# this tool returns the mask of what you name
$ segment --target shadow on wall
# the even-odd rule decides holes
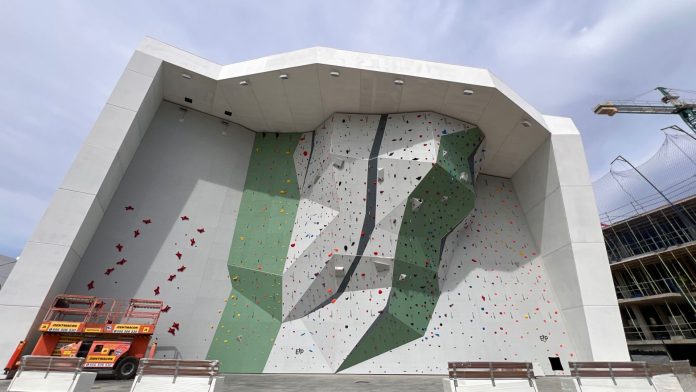
[[[163,300],[165,304],[157,332],[161,344],[177,346],[185,357],[202,357],[206,352],[195,352],[193,339],[201,339],[207,335],[194,330],[217,323],[218,313],[230,288],[226,263],[254,136],[253,132],[234,125],[224,125],[217,118],[194,111],[181,111],[178,105],[163,102],[141,142],[67,290],[70,293],[127,299],[135,297]],[[218,298],[220,303],[196,300],[201,297]],[[204,317],[192,319],[194,313]]]

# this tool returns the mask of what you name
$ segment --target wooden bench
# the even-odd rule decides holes
[[[174,391],[182,390],[190,391],[194,390],[207,391],[214,391],[221,385],[223,377],[219,377],[219,361],[215,360],[195,360],[173,359],[141,359],[139,366],[131,391],[134,392],[139,390],[148,391],[158,387],[163,387],[168,384],[167,391]]]
[[[457,385],[457,379],[491,379],[492,386],[496,387],[496,379],[524,379],[528,380],[529,386],[534,387],[533,379],[534,375],[532,364],[528,362],[448,362],[448,371],[450,379],[454,381],[455,388]]]
[[[571,376],[576,378],[578,385],[582,385],[581,378],[611,378],[614,385],[617,385],[616,378],[645,378],[652,387],[651,373],[648,366],[645,362],[569,362]]]
[[[62,390],[69,392],[89,391],[96,377],[96,373],[87,372],[83,372],[84,358],[70,357],[32,356],[28,355],[22,357],[19,368],[7,390],[10,391],[55,391]]]

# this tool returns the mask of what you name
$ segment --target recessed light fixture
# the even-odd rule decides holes
[[[283,80],[286,80],[290,77],[286,74],[281,74],[280,73],[279,78]]]
[[[462,91],[463,95],[470,96],[474,94],[474,91],[470,89],[466,89]]]
[[[393,81],[395,85],[399,85],[399,86],[404,84],[404,81],[400,79],[396,79]]]
[[[521,125],[527,128],[531,127],[531,123],[529,121],[525,120],[521,122]]]
[[[329,74],[334,77],[339,77],[341,72],[333,70],[335,71],[331,71]]]
[[[193,101],[192,98],[186,97],[184,98],[185,102],[190,103],[194,102]]]
[[[241,80],[239,83],[240,86],[246,86],[248,85],[248,81],[246,80]]]
[[[191,79],[191,76],[189,74],[183,73],[181,75],[182,78],[187,79]]]
[[[232,112],[230,111],[224,111],[224,114],[228,116],[231,116],[232,114]]]

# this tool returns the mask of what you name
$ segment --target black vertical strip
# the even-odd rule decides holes
[[[366,211],[361,233],[356,254],[350,266],[338,288],[333,295],[316,307],[310,313],[315,311],[327,305],[334,299],[338,298],[346,289],[363,255],[375,226],[376,212],[377,179],[378,169],[378,157],[388,117],[388,114],[382,114],[380,120],[370,152],[368,163],[367,189],[366,200]]]
[[[304,191],[305,186],[307,179],[308,171],[312,161],[313,152],[315,140],[315,132],[317,131],[312,131],[311,136],[311,142],[308,162],[306,168],[302,186],[300,189],[300,192]]]

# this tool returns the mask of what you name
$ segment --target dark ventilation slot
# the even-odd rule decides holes
[[[548,357],[551,367],[553,371],[562,371],[564,370],[562,364],[562,363],[559,357]]]
[[[186,97],[185,98],[185,102],[190,103],[194,102],[193,101],[192,98]]]
[[[232,114],[232,112],[230,111],[224,111],[224,114],[228,116],[231,116]]]

